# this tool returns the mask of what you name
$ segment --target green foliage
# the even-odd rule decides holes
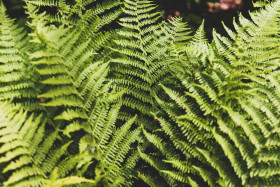
[[[5,6],[0,3],[0,185],[5,186],[133,186],[137,185],[162,186],[279,186],[279,119],[280,115],[279,78],[279,20],[280,0],[276,1],[255,12],[251,12],[251,21],[240,15],[238,21],[234,21],[234,31],[224,26],[230,38],[222,36],[213,30],[213,41],[209,42],[206,38],[203,23],[194,35],[190,33],[186,23],[182,22],[180,18],[165,22],[160,20],[160,13],[154,12],[156,6],[150,1],[139,0],[111,1],[79,0],[67,1],[25,0],[25,9],[28,16],[27,28],[21,26],[7,16]],[[114,21],[118,19],[120,28],[113,29]]]
[[[123,27],[117,32],[118,36],[114,41],[118,47],[112,48],[113,51],[117,52],[116,57],[112,59],[111,71],[113,75],[112,78],[113,82],[117,85],[118,89],[125,89],[128,95],[122,101],[124,105],[134,110],[140,111],[140,120],[143,119],[142,114],[148,115],[150,116],[155,107],[153,98],[156,93],[157,95],[158,85],[156,84],[167,72],[167,66],[162,61],[167,48],[166,44],[169,38],[164,35],[160,29],[160,25],[158,21],[160,14],[151,12],[155,9],[154,5],[147,1],[125,1],[123,10],[127,17],[120,18],[120,25]],[[127,118],[126,114],[123,118]],[[162,36],[160,39],[158,35]]]
[[[51,130],[43,114],[38,116],[34,114],[30,114],[19,107],[6,103],[1,102],[0,107],[0,153],[1,185],[6,186],[59,186],[83,183],[96,183],[95,181],[76,176],[74,171],[81,169],[87,164],[86,158],[89,157],[85,154],[78,154],[67,157],[67,150],[72,141],[69,141],[60,146],[60,135],[61,131],[57,128]]]
[[[123,93],[116,91],[110,87],[111,83],[106,77],[108,73],[108,58],[103,52],[111,34],[102,30],[105,24],[112,22],[121,11],[117,10],[113,13],[106,14],[106,20],[100,18],[96,15],[103,13],[103,7],[96,8],[95,14],[91,19],[85,15],[80,15],[89,21],[79,24],[74,27],[65,22],[71,23],[70,16],[65,16],[61,19],[53,20],[46,12],[41,13],[37,6],[32,5],[36,2],[27,2],[26,10],[31,19],[28,24],[31,30],[27,36],[25,28],[16,29],[14,22],[6,16],[4,7],[1,3],[2,17],[1,24],[1,38],[3,53],[0,58],[3,71],[1,83],[3,95],[2,100],[12,99],[14,103],[21,104],[24,108],[34,111],[34,115],[44,114],[42,119],[48,123],[48,128],[54,128],[52,135],[53,141],[45,144],[51,145],[58,139],[68,145],[61,148],[56,151],[57,147],[48,147],[48,149],[32,148],[39,151],[34,155],[41,154],[48,159],[46,163],[25,169],[20,165],[15,169],[31,174],[12,183],[25,182],[23,186],[68,185],[83,182],[90,182],[96,185],[106,185],[113,184],[117,185],[123,183],[129,184],[133,171],[134,163],[138,158],[138,153],[130,149],[130,145],[137,141],[139,132],[136,128],[130,129],[135,119],[127,121],[123,126],[120,122],[116,125],[120,105],[116,104]],[[51,158],[57,159],[62,165],[58,169],[49,167],[47,174],[39,171],[51,163],[53,167],[55,163]],[[38,146],[44,137],[42,132],[42,136],[34,139]],[[107,9],[114,7],[119,4],[107,2]],[[4,185],[10,185],[4,181],[9,180],[9,175],[3,177]],[[81,176],[93,177],[94,180],[85,179]],[[73,142],[70,147],[67,143],[71,138]],[[6,154],[13,155],[12,149]],[[54,157],[53,152],[58,152],[58,156]],[[37,133],[35,125],[32,133]],[[12,162],[16,155],[7,161]],[[48,175],[52,183],[42,180],[48,180]],[[32,83],[20,86],[28,81]],[[33,139],[31,131],[29,136]],[[91,32],[84,30],[89,28]],[[23,119],[28,118],[22,115]],[[5,146],[10,145],[5,142]],[[127,157],[131,159],[123,160]],[[29,150],[28,145],[25,149]],[[2,130],[6,132],[7,128]],[[36,176],[40,174],[41,178]]]
[[[0,52],[1,56],[0,61],[0,71],[1,75],[0,77],[1,83],[0,96],[1,94],[0,100],[12,99],[13,100],[20,100],[24,105],[28,105],[33,108],[38,104],[34,100],[38,93],[38,91],[35,86],[34,74],[30,69],[28,62],[27,51],[31,48],[28,44],[30,39],[27,35],[27,31],[23,28],[14,23],[14,20],[10,19],[6,14],[6,10],[1,2],[0,13],[0,33],[1,37],[0,42],[1,51]]]
[[[279,185],[279,176],[277,170],[279,160],[277,155],[279,134],[277,130],[279,117],[278,102],[277,81],[272,82],[270,78],[278,75],[278,58],[277,54],[278,40],[277,36],[278,31],[278,10],[279,2],[275,1],[271,6],[267,6],[265,10],[252,14],[252,22],[240,16],[240,24],[235,23],[236,33],[226,28],[231,38],[229,39],[221,36],[214,31],[214,39],[211,45],[205,43],[201,27],[185,50],[185,59],[179,65],[174,67],[174,75],[180,67],[182,74],[176,74],[182,85],[181,90],[173,90],[168,86],[163,86],[164,90],[177,105],[172,105],[162,101],[162,107],[168,115],[173,117],[172,122],[164,116],[157,116],[163,130],[170,139],[170,144],[180,152],[177,158],[168,158],[168,152],[157,146],[159,143],[154,139],[149,139],[162,153],[166,157],[162,164],[169,163],[174,169],[170,171],[166,169],[157,169],[172,178],[181,182],[187,183],[192,186],[196,184],[203,185],[202,181],[211,186],[258,186]],[[183,68],[193,69],[193,72],[183,70]],[[201,50],[195,51],[194,47]],[[181,111],[176,108],[180,107]]]

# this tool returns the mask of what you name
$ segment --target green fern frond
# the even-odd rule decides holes
[[[194,57],[200,57],[202,61],[206,61],[206,57],[209,56],[210,53],[208,45],[209,45],[207,39],[206,40],[206,35],[204,31],[204,20],[201,25],[196,32],[192,39],[188,45],[187,49],[186,50],[190,59],[191,59]]]
[[[38,116],[30,115],[22,109],[14,106],[10,104],[1,102],[0,107],[1,114],[0,117],[0,162],[2,165],[1,170],[1,177],[7,179],[1,184],[4,186],[31,186],[35,185],[42,186],[47,185],[51,183],[58,184],[63,181],[68,180],[68,184],[75,184],[81,182],[88,182],[92,183],[96,181],[83,178],[72,176],[74,177],[59,178],[59,177],[51,179],[49,178],[56,169],[60,162],[60,159],[65,155],[67,148],[71,142],[69,142],[59,147],[54,145],[53,142],[58,141],[58,129],[52,133],[47,135],[46,129],[48,124],[43,119],[43,115]],[[75,165],[79,164],[79,159],[72,160],[72,167],[64,168],[65,173],[70,174]]]
[[[100,0],[24,0],[26,12],[29,17],[26,24],[29,28],[19,27],[16,22],[8,17],[4,5],[0,0],[0,101],[0,162],[0,186],[140,186],[145,184],[154,186],[279,186],[280,107],[279,44],[279,23],[280,1],[276,0],[259,10],[249,13],[250,19],[241,16],[233,22],[233,30],[223,25],[230,38],[221,35],[213,30],[213,41],[209,43],[205,34],[204,21],[192,37],[186,24],[179,17],[165,22],[160,20],[161,15],[152,1],[140,0]],[[112,29],[112,25],[118,17],[121,29]]]
[[[276,170],[278,163],[277,156],[272,156],[274,151],[267,141],[277,145],[278,138],[274,134],[277,128],[279,112],[278,107],[279,100],[275,90],[276,84],[277,71],[276,56],[268,54],[274,54],[279,42],[276,36],[277,28],[271,29],[277,25],[279,2],[274,2],[272,6],[268,6],[267,10],[263,10],[259,13],[253,15],[254,24],[241,16],[240,25],[235,23],[236,34],[227,28],[231,39],[226,38],[214,32],[214,42],[211,46],[205,42],[205,47],[199,47],[200,50],[207,49],[203,52],[204,58],[192,55],[191,62],[196,62],[198,68],[193,73],[186,71],[185,78],[179,74],[178,78],[185,87],[184,93],[163,86],[165,92],[179,105],[167,105],[161,100],[162,107],[175,121],[180,130],[166,126],[165,133],[171,138],[176,132],[176,137],[185,137],[187,146],[180,150],[184,154],[189,153],[190,158],[180,159],[176,162],[188,161],[197,157],[194,168],[200,173],[192,173],[201,177],[211,186],[242,186],[259,184],[266,185],[273,181],[277,185],[277,180],[266,181],[265,176],[277,178],[279,174],[266,167],[269,165]],[[174,170],[164,170],[179,181],[187,182],[187,177],[192,175],[180,168],[175,167]],[[177,58],[177,64],[181,67],[176,67],[176,63],[173,64],[174,71],[183,67],[193,68],[188,64],[184,66],[180,65],[180,58]],[[195,145],[198,154],[194,154],[189,147]],[[212,176],[215,180],[210,179],[210,174],[205,170],[211,170]],[[262,22],[265,18],[272,21],[268,23]],[[275,85],[275,87],[268,83],[269,78]],[[261,41],[267,39],[272,45]],[[185,111],[182,116],[179,108]],[[195,182],[199,184],[198,178],[194,178]],[[181,177],[181,173],[185,174],[186,178]],[[210,62],[207,67],[204,62]],[[157,118],[162,122],[164,122],[162,118]],[[198,124],[200,132],[196,130]],[[204,136],[200,136],[203,129]],[[269,24],[274,21],[274,26]],[[256,178],[255,183],[252,178]],[[272,75],[267,76],[268,72]]]
[[[6,13],[6,9],[1,1],[0,4],[0,56],[0,96],[1,100],[11,99],[24,105],[29,109],[33,110],[38,107],[38,99],[36,102],[36,96],[38,92],[36,87],[34,78],[35,74],[29,71],[29,61],[26,52],[32,47],[29,43],[30,38],[27,35],[25,28],[18,26],[15,21],[9,18]]]
[[[120,147],[117,147],[121,145],[120,143],[131,127],[131,126],[134,122],[136,118],[136,117],[129,121],[119,129],[118,130],[110,142],[105,149],[102,150],[101,154],[102,160],[100,161],[108,164],[113,160],[110,160],[114,158],[113,155],[115,155]],[[127,151],[123,150],[121,150],[125,152]]]
[[[152,112],[158,108],[154,98],[159,94],[161,96],[161,87],[157,85],[161,81],[170,73],[167,65],[168,63],[166,59],[169,48],[167,46],[174,41],[179,43],[189,39],[188,36],[189,32],[183,33],[183,32],[188,30],[184,24],[179,20],[175,20],[169,23],[160,23],[159,20],[160,15],[158,12],[154,12],[155,6],[149,1],[125,1],[123,10],[125,17],[120,18],[120,24],[123,28],[117,32],[118,38],[114,40],[117,47],[110,49],[116,54],[112,60],[110,66],[110,72],[112,76],[112,81],[118,90],[122,90],[126,89],[126,93],[122,102],[128,110],[132,109],[130,114],[125,114],[127,120],[129,115],[140,114],[138,117],[137,123],[141,124],[140,120],[146,121],[143,126],[152,121]]]

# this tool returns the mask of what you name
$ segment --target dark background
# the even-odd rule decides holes
[[[208,38],[211,39],[212,31],[214,27],[221,35],[226,35],[221,22],[222,21],[230,28],[234,27],[232,23],[235,16],[236,18],[240,12],[244,17],[249,18],[248,11],[253,9],[252,0],[242,0],[242,4],[238,8],[225,10],[218,10],[214,12],[210,10],[208,3],[220,3],[220,1],[235,1],[233,0],[154,0],[155,4],[157,4],[159,9],[162,13],[162,19],[167,19],[179,13],[183,20],[188,22],[189,26],[195,31],[200,25],[204,18],[205,22],[205,27],[206,33]],[[8,14],[13,18],[17,18],[20,20],[27,19],[23,8],[24,4],[22,0],[3,0],[3,4],[4,3],[8,10]]]
[[[242,13],[243,17],[250,18],[248,12],[254,9],[253,6],[252,0],[242,0],[242,3],[239,8],[234,9],[222,10],[218,10],[215,12],[210,12],[209,8],[206,4],[210,2],[213,3],[219,3],[221,0],[158,0],[155,2],[159,5],[159,9],[163,10],[166,17],[167,18],[169,14],[176,10],[180,12],[180,16],[183,17],[183,20],[188,22],[190,27],[194,30],[198,28],[204,19],[205,23],[205,27],[206,33],[209,39],[211,39],[212,31],[214,27],[220,34],[226,35],[221,22],[222,20],[229,28],[233,28],[233,18],[238,16],[239,13]]]

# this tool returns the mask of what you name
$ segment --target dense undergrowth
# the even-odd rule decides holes
[[[100,2],[93,0],[74,0],[70,2],[63,0],[25,0],[25,8],[28,19],[24,25],[6,16],[6,9],[0,0],[0,186],[176,186],[280,186],[280,164],[279,151],[280,147],[279,124],[280,111],[279,34],[280,1],[278,0],[257,11],[250,13],[251,21],[241,16],[234,23],[235,30],[225,29],[230,37],[225,37],[213,30],[213,38],[211,42],[206,39],[203,23],[195,33],[191,33],[187,24],[176,18],[170,21],[161,21],[160,13],[156,12],[154,2],[142,0],[108,0]]]

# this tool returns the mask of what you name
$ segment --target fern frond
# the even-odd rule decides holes
[[[35,81],[33,77],[35,74],[29,71],[30,66],[28,56],[27,58],[26,52],[32,47],[29,43],[30,38],[27,35],[25,28],[18,26],[15,21],[9,18],[6,13],[6,9],[1,1],[0,4],[0,49],[0,85],[1,89],[0,90],[1,100],[11,99],[17,102],[24,104],[28,108],[32,110],[38,108],[38,100],[36,100],[36,96],[38,92],[35,85]]]
[[[38,116],[30,115],[22,109],[14,106],[10,104],[1,102],[0,107],[1,114],[0,117],[0,139],[2,140],[0,144],[0,163],[2,164],[1,171],[1,175],[6,179],[3,183],[4,186],[32,186],[36,185],[41,186],[47,185],[50,183],[60,184],[60,182],[67,180],[69,184],[75,184],[81,182],[94,182],[94,181],[78,177],[54,178],[50,180],[51,173],[56,169],[56,165],[59,165],[60,159],[66,156],[67,148],[71,142],[69,142],[60,147],[56,146],[52,143],[59,140],[58,131],[54,131],[54,133],[47,135],[46,131],[47,125],[45,120],[43,120],[43,115]],[[72,158],[72,166],[79,164],[79,159],[73,160]],[[73,167],[70,167],[64,171],[70,174],[70,172]]]
[[[273,29],[278,23],[278,18],[279,0],[260,12],[252,14],[253,22],[241,17],[239,23],[234,23],[237,34],[228,29],[231,40],[214,32],[214,41],[211,46],[201,39],[197,39],[201,45],[198,49],[203,51],[204,57],[187,54],[190,62],[195,62],[196,66],[191,66],[185,62],[185,66],[180,64],[181,57],[172,66],[175,71],[180,68],[183,73],[184,67],[191,68],[196,67],[194,72],[185,71],[184,77],[178,74],[178,78],[185,87],[184,91],[173,89],[163,86],[164,90],[177,105],[167,105],[161,100],[162,108],[174,119],[176,126],[171,128],[165,125],[165,133],[171,138],[176,131],[176,137],[185,137],[187,146],[180,150],[184,154],[189,153],[190,157],[177,160],[177,162],[188,161],[197,157],[196,163],[200,165],[193,164],[198,173],[192,173],[203,178],[210,186],[223,185],[229,186],[252,185],[258,184],[262,185],[277,184],[277,180],[266,180],[265,175],[277,179],[279,172],[273,172],[268,165],[277,170],[278,164],[278,156],[272,154],[277,149],[278,136],[274,134],[278,131],[279,99],[276,92],[278,66],[276,62],[278,57],[274,55],[279,42],[276,36],[277,28]],[[174,170],[163,170],[178,180],[186,182],[187,177],[192,175],[182,169],[175,166]],[[188,148],[194,145],[198,153],[196,154]],[[211,170],[211,179],[206,171]],[[262,40],[272,41],[271,45]],[[196,38],[204,38],[199,33]],[[272,148],[268,142],[272,143],[276,148]],[[182,173],[186,174],[186,178],[181,177]],[[158,118],[163,123],[166,119]],[[175,51],[175,55],[182,54]],[[203,129],[204,136],[200,136]],[[196,130],[198,124],[200,131]],[[196,177],[195,182],[199,183]],[[181,115],[183,109],[185,113]],[[202,139],[207,139],[206,143]],[[179,126],[180,130],[175,128]],[[254,183],[252,178],[256,179]]]

